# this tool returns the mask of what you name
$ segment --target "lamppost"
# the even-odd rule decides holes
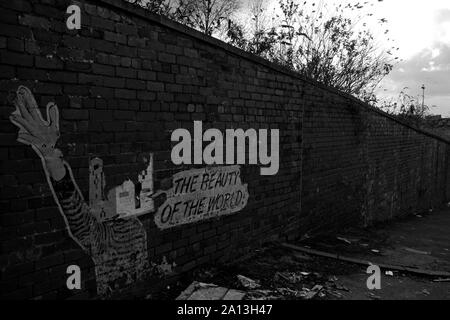
[[[422,97],[422,110],[424,110],[424,106],[425,92],[425,85],[423,84],[421,88],[423,92]]]

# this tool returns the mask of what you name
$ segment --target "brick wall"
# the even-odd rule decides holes
[[[358,101],[340,96],[327,94],[322,91],[312,90],[306,103],[303,121],[303,158],[302,227],[303,232],[329,232],[346,224],[351,225],[358,223],[364,226],[402,216],[426,211],[440,206],[449,199],[450,144],[441,138],[413,128],[377,110],[364,106]]]
[[[76,2],[82,8],[82,30],[69,32],[65,27],[66,9],[72,2],[62,0],[14,1],[0,3],[0,117],[1,191],[0,240],[0,296],[6,298],[91,298],[96,296],[96,277],[94,261],[71,238],[47,184],[41,162],[32,149],[17,142],[17,128],[7,120],[12,111],[11,95],[20,84],[29,87],[42,108],[51,100],[59,105],[61,120],[59,145],[84,196],[88,198],[89,159],[93,156],[103,158],[107,184],[117,185],[141,169],[139,159],[148,152],[154,152],[156,187],[163,179],[189,167],[173,166],[170,157],[172,131],[177,128],[192,129],[194,120],[202,120],[204,128],[280,129],[280,170],[276,176],[260,176],[258,166],[243,166],[242,172],[250,197],[245,209],[232,215],[164,230],[157,229],[150,214],[139,218],[146,230],[149,261],[158,266],[164,260],[176,264],[174,273],[180,273],[207,262],[228,261],[241,257],[265,241],[291,239],[307,233],[318,233],[351,224],[366,224],[438,206],[450,199],[449,170],[450,147],[448,143],[404,125],[346,95],[301,78],[297,75],[192,30],[119,1],[105,0]],[[69,291],[66,287],[66,267],[73,264],[80,265],[82,272],[82,290]]]
[[[450,118],[435,118],[432,117],[425,119],[425,122],[421,124],[424,130],[430,131],[435,134],[443,137],[448,140],[450,140]]]

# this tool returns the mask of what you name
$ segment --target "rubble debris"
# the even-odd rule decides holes
[[[422,292],[424,295],[430,295],[430,293],[427,289],[423,289]]]
[[[292,284],[295,284],[302,281],[303,277],[301,274],[298,274],[294,272],[276,272],[274,278],[275,281],[279,281],[281,279],[286,280],[284,281],[288,282]]]
[[[246,294],[245,292],[233,289],[218,286],[214,284],[210,284],[194,281],[175,299],[178,300],[242,300]]]
[[[342,241],[348,244],[352,244],[353,243],[349,240],[343,237],[337,237],[337,239]]]
[[[304,291],[295,290],[288,288],[277,288],[277,292],[282,296],[280,297],[288,297],[301,298],[305,296]]]
[[[253,300],[275,300],[286,299],[286,297],[291,298],[303,299],[308,300],[312,299],[317,296],[324,297],[325,293],[321,291],[325,288],[320,285],[315,285],[312,289],[304,288],[297,290],[285,287],[280,287],[275,290],[254,290],[247,293],[246,299]]]
[[[328,290],[328,293],[333,296],[339,299],[342,299],[343,297],[344,296],[340,293],[336,291],[332,290]]]
[[[313,298],[318,294],[320,293],[323,288],[323,286],[321,285],[315,285],[314,287],[305,294],[305,299],[309,299],[308,300]]]
[[[415,249],[406,247],[404,247],[404,251],[405,250],[409,252],[418,254],[429,255],[432,253],[430,252],[428,252]]]
[[[367,299],[384,299],[384,293],[373,291],[366,291],[364,286],[355,287],[353,281],[347,282],[348,267],[352,268],[351,273],[359,274],[362,270],[358,265],[370,265],[370,261],[353,258],[347,260],[354,265],[348,265],[345,256],[337,255],[337,259],[346,263],[329,261],[330,265],[323,263],[317,255],[321,256],[321,251],[300,247],[288,244],[287,249],[291,250],[291,259],[287,258],[288,252],[278,247],[270,252],[261,254],[255,259],[227,267],[208,265],[193,271],[194,279],[204,284],[198,284],[196,289],[186,289],[188,300],[209,298],[219,300],[261,300],[265,301],[276,300],[316,300],[329,299],[333,300],[344,299],[365,294]],[[405,276],[411,267],[380,264],[380,268],[386,276],[397,277],[391,281],[398,281],[402,283],[401,277]],[[439,272],[429,274],[435,282],[445,282],[450,281],[450,275]],[[183,280],[173,292],[173,297],[180,295],[181,291],[186,288],[187,283]],[[422,296],[427,293],[418,288],[416,294]],[[370,246],[366,249],[366,253],[373,248],[383,250],[374,246]],[[313,261],[313,263],[301,260],[305,257]],[[415,269],[411,271],[416,274],[423,271]],[[200,279],[196,276],[200,276],[206,280]],[[351,237],[348,241],[354,241]],[[431,296],[434,292],[427,294]]]
[[[330,276],[328,277],[328,281],[333,282],[337,281],[339,279],[337,277],[333,275],[334,276]]]
[[[264,290],[258,289],[260,290],[254,290],[247,293],[246,298],[246,299],[251,300],[279,300],[283,298],[283,296],[276,293],[278,292],[271,290]]]
[[[367,247],[370,245],[367,243],[361,243],[360,245],[363,247]]]
[[[336,290],[344,291],[346,292],[350,292],[350,290],[346,287],[342,285],[336,284],[335,282],[334,286]]]
[[[433,282],[450,282],[450,278],[437,278],[439,279],[434,279]]]
[[[242,275],[237,275],[238,280],[241,285],[242,286],[247,289],[251,289],[250,290],[259,288],[261,286],[259,282],[249,278]]]

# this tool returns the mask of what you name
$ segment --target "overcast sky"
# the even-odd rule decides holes
[[[450,0],[384,0],[376,5],[377,13],[385,16],[388,20],[388,25],[391,32],[391,36],[400,49],[400,57],[404,59],[382,83],[381,93],[388,95],[395,95],[405,87],[409,87],[409,93],[413,95],[421,94],[421,86],[425,83],[425,103],[431,106],[436,105],[437,107],[431,109],[432,113],[450,117]]]
[[[421,85],[425,84],[425,103],[430,106],[434,105],[438,106],[431,109],[432,113],[450,117],[450,0],[333,0],[326,0],[327,3],[362,3],[367,2],[366,9],[375,14],[371,21],[367,20],[371,30],[378,33],[378,37],[381,45],[389,47],[388,43],[384,43],[386,26],[390,31],[388,35],[394,41],[390,44],[400,48],[398,56],[403,60],[381,84],[378,94],[383,97],[396,97],[407,86],[407,93],[414,96],[421,95]],[[266,0],[269,7],[275,7],[279,0]],[[378,22],[380,18],[385,18],[389,21],[381,26]],[[245,3],[253,0],[240,0]],[[298,0],[300,4],[304,0]]]

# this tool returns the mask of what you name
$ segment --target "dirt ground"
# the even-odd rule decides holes
[[[381,289],[368,290],[366,282],[369,276],[366,266],[301,252],[284,247],[280,244],[272,244],[254,252],[253,256],[234,264],[216,266],[210,265],[199,268],[183,276],[179,281],[151,298],[156,299],[174,299],[194,281],[211,284],[227,288],[240,290],[246,293],[244,299],[267,300],[277,299],[290,300],[319,299],[398,300],[432,299],[445,300],[450,299],[450,279],[440,276],[420,275],[409,272],[381,269]],[[304,240],[295,245],[371,262],[375,264],[380,263],[415,268],[426,271],[450,272],[450,208],[438,212],[409,217],[386,225],[380,225],[367,230],[348,230],[343,234]]]
[[[296,252],[275,245],[263,249],[254,256],[235,265],[225,266],[205,266],[187,275],[156,298],[165,299],[175,299],[193,280],[248,292],[244,299],[264,299],[300,300],[309,299],[308,293],[314,294],[317,290],[313,290],[317,285],[322,287],[311,299],[329,299],[334,300],[339,299],[358,300],[375,299],[399,300],[408,299],[450,299],[450,282],[434,282],[435,277],[421,277],[406,273],[394,272],[392,276],[386,275],[382,269],[381,290],[368,290],[366,283],[367,279],[370,275],[366,273],[366,268],[362,266]],[[248,289],[238,280],[237,275],[242,275],[255,281],[260,285],[255,289]]]

